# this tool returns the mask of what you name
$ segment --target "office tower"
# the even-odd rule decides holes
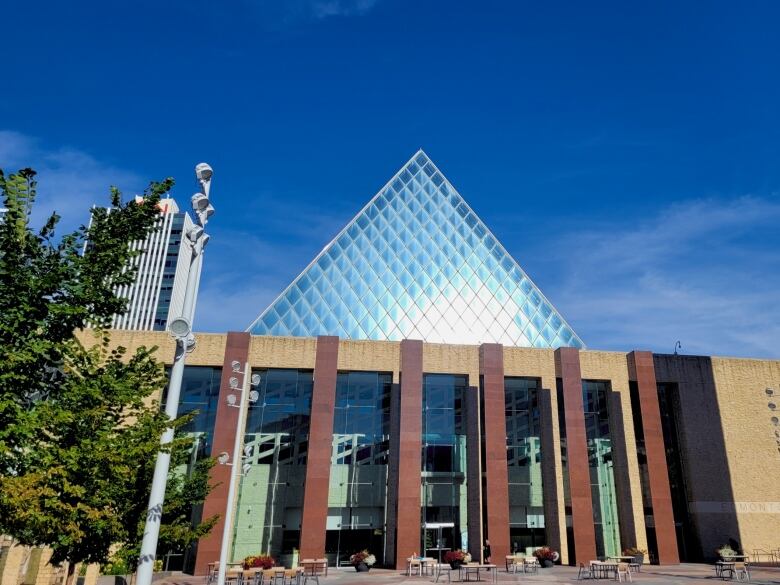
[[[188,272],[191,246],[185,236],[188,229],[194,224],[188,213],[180,211],[175,201],[169,197],[160,201],[160,213],[156,228],[144,241],[138,241],[131,244],[134,250],[144,250],[131,261],[137,269],[135,280],[131,285],[119,287],[118,294],[129,301],[126,313],[113,317],[112,327],[116,329],[165,330],[169,319],[178,316],[182,310]]]

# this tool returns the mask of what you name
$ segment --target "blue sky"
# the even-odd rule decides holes
[[[686,353],[780,357],[780,37],[776,33],[780,5],[775,2],[416,2],[400,0],[265,0],[60,3],[29,1],[4,6],[0,51],[4,68],[0,96],[0,167],[35,166],[40,172],[40,211],[58,209],[67,227],[84,221],[90,204],[106,200],[107,185],[116,183],[130,196],[151,179],[173,176],[179,181],[174,194],[184,204],[193,190],[192,166],[205,159],[216,169],[212,194],[216,209],[195,328],[209,331],[242,330],[420,146],[426,151],[592,349],[671,351],[679,338]]]

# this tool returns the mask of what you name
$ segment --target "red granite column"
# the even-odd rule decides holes
[[[596,545],[588,458],[579,352],[576,348],[558,348],[556,352],[556,365],[562,382],[566,431],[567,465],[569,479],[575,559],[569,559],[576,564],[588,562],[596,558]]]
[[[634,351],[628,354],[629,375],[637,384],[646,451],[648,478],[655,526],[659,564],[678,564],[679,560],[665,449],[661,421],[657,387],[652,353],[645,351]]]
[[[231,365],[233,361],[238,361],[243,371],[249,355],[250,334],[241,332],[229,332],[227,336],[213,436],[212,446],[210,455],[215,458],[222,452],[230,453],[232,462],[234,443],[240,409],[228,406],[227,395],[235,392],[231,390],[229,383],[230,378],[235,376],[242,382],[242,375],[233,373]],[[202,518],[208,518],[219,514],[219,520],[208,535],[199,540],[194,571],[196,575],[203,575],[207,573],[208,564],[219,560],[227,503],[230,476],[233,466],[215,465],[211,471],[211,484],[216,486],[204,500]]]
[[[421,542],[421,459],[422,437],[422,361],[423,355],[422,342],[418,340],[401,340],[401,351],[400,405],[399,410],[399,459],[398,480],[395,561],[396,569],[405,568],[405,559],[415,552],[420,552]]]
[[[337,381],[338,337],[332,336],[320,336],[317,340],[313,386],[307,461],[302,516],[300,558],[324,558],[328,507],[328,500],[336,385]]]
[[[490,540],[493,563],[498,564],[510,551],[508,468],[507,469],[507,443],[505,414],[506,410],[505,399],[503,356],[503,346],[499,344],[482,344],[480,348],[480,372],[482,379],[485,456],[485,468],[486,486],[485,495],[487,516],[486,521],[486,538]]]

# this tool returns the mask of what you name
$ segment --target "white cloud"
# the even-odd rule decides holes
[[[570,233],[547,244],[555,257],[552,270],[559,271],[558,282],[548,293],[590,347],[621,350],[643,348],[670,353],[679,339],[686,353],[763,357],[777,357],[780,353],[780,237],[776,227],[780,221],[780,200],[751,197],[729,200],[707,199],[673,205],[645,221],[631,227],[631,220],[600,225],[588,230]]]
[[[45,148],[34,138],[14,131],[0,130],[0,167],[7,173],[26,167],[37,170],[38,194],[32,217],[33,225],[39,225],[54,211],[61,216],[60,232],[68,231],[89,220],[89,209],[94,204],[104,205],[109,203],[109,188],[112,184],[118,187],[128,196],[142,190],[144,182],[136,173],[107,164],[81,150],[71,147]]]
[[[541,274],[530,273],[590,348],[626,351],[635,348],[671,353],[678,338],[687,353],[778,358],[780,350],[780,199],[747,196],[734,199],[702,199],[671,205],[639,222],[633,217],[589,223],[587,228],[562,232],[559,219],[553,218],[535,248],[516,255],[522,265],[529,258],[546,260]],[[216,223],[210,231],[214,237],[206,255],[196,325],[202,331],[243,330],[298,274],[351,217],[355,210],[343,208],[302,207],[299,202],[286,203],[272,196],[263,198],[263,231],[250,233]],[[70,147],[47,149],[29,135],[0,130],[0,165],[6,172],[29,166],[39,171],[39,194],[34,220],[38,224],[55,209],[63,218],[63,231],[86,221],[91,204],[106,204],[109,185],[118,185],[127,195],[138,192],[145,183],[136,173],[108,164],[81,150]]]
[[[337,16],[357,16],[365,14],[373,8],[378,0],[322,0],[311,3],[311,12],[314,17],[318,19]]]
[[[589,229],[564,232],[549,227],[535,249],[526,249],[520,258],[547,258],[546,266],[537,283],[592,349],[672,351],[679,338],[686,353],[776,358],[780,353],[780,238],[780,201],[746,196],[727,201],[715,199],[691,201],[670,206],[638,223],[633,217],[591,225]],[[215,234],[214,245],[207,255],[197,319],[197,328],[206,331],[243,330],[271,303],[351,217],[354,210],[293,207],[270,196],[264,217],[262,234],[233,231]]]
[[[282,1],[274,0],[244,0],[245,6],[256,15],[260,24],[266,29],[273,30],[281,26],[285,27],[292,24],[315,21],[320,21],[332,18],[345,17],[359,17],[367,14],[378,4],[379,0],[286,0]]]

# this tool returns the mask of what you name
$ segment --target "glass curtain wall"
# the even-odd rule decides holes
[[[546,544],[545,533],[542,484],[540,411],[538,399],[539,381],[534,378],[505,378],[505,414],[507,437],[507,459],[509,486],[509,510],[510,540],[512,552],[524,552],[531,555],[534,548]]]
[[[679,556],[682,562],[701,562],[703,558],[700,541],[695,531],[688,504],[688,489],[686,483],[686,474],[681,452],[681,443],[678,414],[680,410],[678,385],[673,383],[658,383],[657,388],[666,456]]]
[[[338,374],[334,417],[326,541],[326,553],[331,565],[337,566],[342,562],[348,562],[350,555],[366,548],[377,557],[377,564],[384,564],[386,496],[389,444],[390,398],[392,374],[372,372],[343,372]]]
[[[608,397],[610,390],[610,382],[582,380],[583,398],[593,510],[595,526],[597,555],[602,556],[611,556],[620,555],[621,551],[612,446],[609,424]]]
[[[210,455],[219,396],[222,369],[218,367],[196,366],[186,366],[183,375],[178,412],[179,417],[195,412],[195,416],[180,430],[194,438],[193,451],[190,465]],[[167,384],[164,390],[161,408],[164,409],[167,401],[168,388]],[[170,368],[167,368],[166,376],[170,375]]]
[[[183,474],[191,472],[196,462],[210,456],[211,452],[216,415],[218,403],[222,369],[218,367],[196,366],[185,366],[178,410],[179,417],[194,412],[194,417],[180,430],[193,438],[192,449],[188,463],[174,470]],[[179,555],[172,555],[162,561],[171,570],[181,570],[193,572],[197,543]],[[202,515],[202,508],[198,505],[192,512],[193,523],[200,522]],[[161,408],[164,410],[167,400],[168,386],[163,393]],[[170,373],[169,367],[166,376]]]
[[[313,376],[311,371],[290,369],[253,370],[260,377],[258,401],[249,407],[244,440],[245,462],[250,464],[249,471],[241,479],[235,528],[233,559],[239,560],[250,554],[271,554],[281,565],[290,566],[299,545],[306,463],[307,459]]]
[[[631,401],[633,422],[642,497],[649,557],[651,559],[657,558],[657,540],[655,531],[654,518],[649,482],[647,455],[638,385],[636,381],[629,381],[629,388]]]
[[[465,402],[467,387],[467,376],[440,374],[425,374],[423,384],[422,444],[422,506],[423,540],[420,553],[437,558],[449,549],[468,548],[467,487],[467,464]]]

